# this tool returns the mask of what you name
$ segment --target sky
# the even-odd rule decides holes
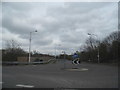
[[[118,3],[116,2],[36,2],[3,2],[2,5],[2,17],[0,17],[2,25],[0,25],[0,28],[2,28],[2,31],[0,31],[1,34],[0,38],[2,38],[2,41],[0,41],[0,48],[5,48],[5,42],[8,40],[12,40],[12,39],[18,42],[24,50],[28,51],[29,49],[29,42],[30,32],[32,32],[31,51],[35,50],[41,53],[54,55],[56,50],[57,55],[58,54],[62,53],[62,51],[64,51],[69,54],[76,51],[76,50],[80,50],[80,47],[85,44],[85,40],[89,38],[88,33],[94,34],[98,37],[93,36],[94,38],[99,39],[101,40],[107,36],[111,33],[118,30]],[[34,32],[36,30],[39,32]]]

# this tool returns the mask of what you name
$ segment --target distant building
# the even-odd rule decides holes
[[[41,60],[46,61],[47,60],[54,59],[56,57],[46,54],[33,54],[35,55],[31,55],[31,62],[34,62],[36,60]],[[28,62],[29,61],[28,54],[27,52],[25,55],[23,55],[16,57],[16,60],[19,62]],[[2,55],[6,54],[8,51],[4,49],[0,49],[0,58],[1,56],[0,61],[2,61],[3,57],[2,59]]]
[[[44,54],[38,54],[40,55],[35,55],[31,56],[31,62],[33,62],[37,59],[45,61],[52,59],[54,59],[54,56],[52,56]],[[18,57],[17,60],[19,62],[28,62],[29,58],[25,56],[21,57]]]

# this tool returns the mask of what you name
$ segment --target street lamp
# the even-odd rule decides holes
[[[56,54],[57,50],[57,46],[61,46],[61,44],[55,44],[55,58],[56,60],[56,55],[57,53]]]
[[[97,53],[98,62],[99,64],[99,45],[98,47],[98,55]],[[98,38],[98,36],[97,35],[88,33],[89,36],[93,36],[92,35],[97,37]],[[99,40],[100,39],[98,39],[98,40]]]
[[[31,36],[33,32],[37,32],[37,30],[30,32],[29,45],[29,62],[30,64],[31,56]]]
[[[62,51],[62,52],[64,55],[64,70],[66,67],[65,63],[66,65],[65,60],[65,53],[66,55],[65,51]]]

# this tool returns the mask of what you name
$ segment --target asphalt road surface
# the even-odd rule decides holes
[[[58,62],[53,64],[39,65],[21,65],[7,66],[3,66],[2,69],[2,87],[5,88],[43,88],[118,88],[118,67],[109,65],[98,64],[82,63],[76,66],[71,63],[72,62],[66,61],[64,65],[64,61],[60,61]],[[86,69],[87,70],[79,71],[79,69],[82,70],[82,69]],[[71,69],[73,68],[80,68],[78,69]],[[65,67],[67,69],[62,69]]]

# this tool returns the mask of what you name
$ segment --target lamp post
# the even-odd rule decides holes
[[[56,44],[55,46],[55,61],[56,59]]]
[[[58,48],[59,48],[59,50],[60,50],[60,46],[61,46],[61,44],[58,44]],[[60,57],[60,53],[58,53],[59,56],[58,56],[58,58]],[[60,51],[59,51],[60,52]]]
[[[55,47],[55,58],[56,60],[57,50],[57,46],[61,46],[61,44],[56,44]]]
[[[29,64],[31,60],[31,37],[33,32],[37,32],[37,30],[30,32],[29,45]]]
[[[65,61],[65,51],[62,51],[62,52],[64,55],[64,70],[66,68]]]
[[[98,51],[97,56],[98,62],[99,64],[99,45],[98,47]],[[97,37],[98,38],[98,36],[97,35],[88,33],[89,36],[93,36],[92,35]],[[99,40],[100,39],[98,39],[98,40]]]

